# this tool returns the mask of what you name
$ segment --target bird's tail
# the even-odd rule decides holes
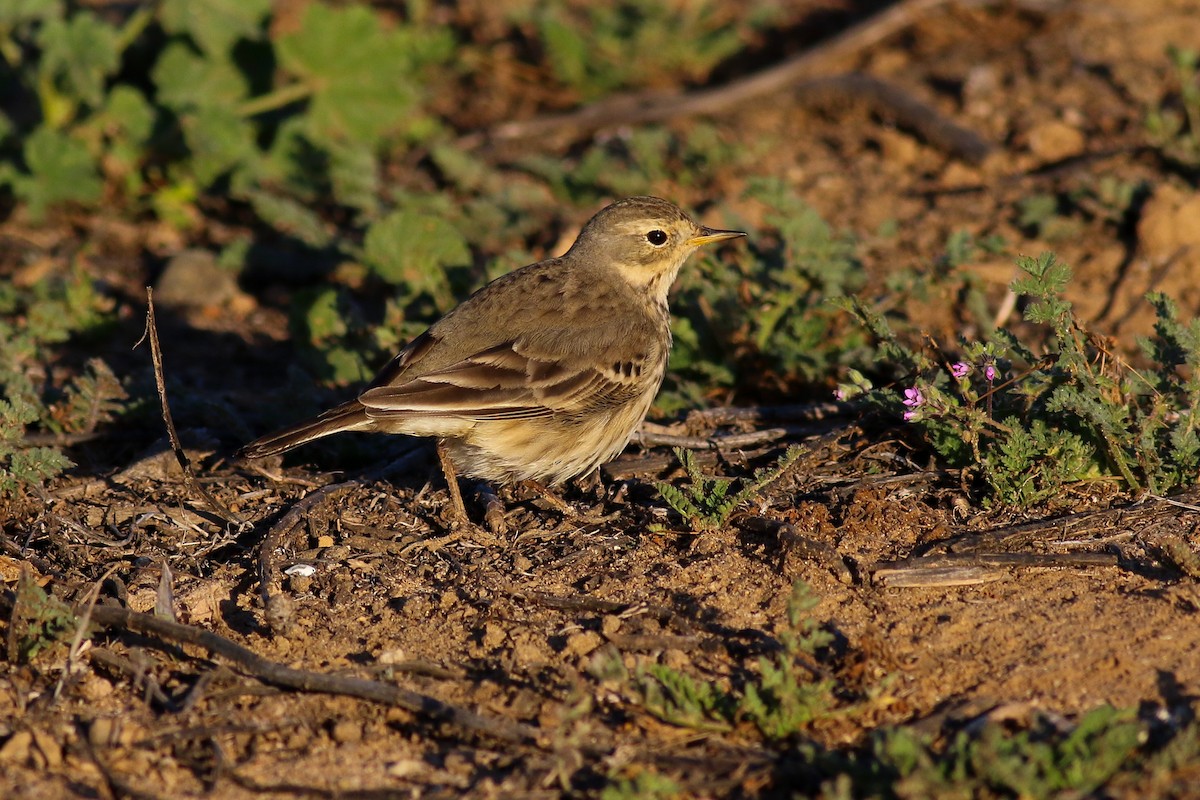
[[[323,437],[339,432],[357,430],[367,430],[373,427],[373,421],[369,418],[363,405],[356,398],[331,409],[319,416],[265,436],[246,445],[236,455],[241,458],[256,459],[278,454]]]

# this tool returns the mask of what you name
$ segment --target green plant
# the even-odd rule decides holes
[[[0,496],[16,495],[25,486],[36,486],[73,465],[69,458],[54,446],[29,446],[25,440],[30,425],[55,433],[89,433],[124,410],[125,390],[106,364],[97,358],[89,361],[83,370],[58,387],[47,385],[43,370],[55,347],[75,335],[95,335],[108,324],[107,303],[96,292],[87,276],[75,269],[64,278],[49,277],[26,289],[9,282],[0,282]]]
[[[13,611],[8,624],[8,657],[10,662],[27,661],[54,644],[67,641],[77,630],[79,623],[70,606],[40,587],[29,571],[25,570],[20,574],[13,602]]]
[[[1145,125],[1150,143],[1168,158],[1192,169],[1200,167],[1200,71],[1200,50],[1170,46],[1165,52],[1171,64],[1178,87],[1179,107],[1171,107],[1164,103],[1147,111]]]
[[[1180,322],[1175,304],[1159,293],[1148,297],[1158,315],[1155,336],[1142,344],[1151,366],[1137,370],[1081,324],[1063,295],[1072,271],[1049,253],[1037,258],[1020,258],[1017,263],[1026,276],[1013,282],[1012,290],[1026,301],[1024,321],[1040,328],[1045,340],[1038,345],[1024,344],[1012,330],[997,331],[992,342],[962,342],[962,356],[956,361],[906,346],[883,317],[852,300],[845,303],[880,340],[882,353],[917,377],[902,395],[892,390],[867,391],[870,399],[894,414],[901,410],[921,438],[949,464],[973,471],[987,483],[990,502],[1024,506],[1058,496],[1063,488],[1082,481],[1111,480],[1131,491],[1166,492],[1173,487],[1194,484],[1200,474],[1200,441],[1196,405],[1200,400],[1200,322]],[[842,390],[853,395],[863,387],[847,385]]]
[[[677,4],[650,4],[624,1],[609,4],[561,3],[539,2],[532,10],[518,15],[528,18],[535,26],[553,76],[587,99],[624,87],[643,85],[654,75],[675,74],[692,81],[703,77],[712,67],[741,48],[743,37],[770,24],[779,11],[772,3],[755,2],[736,13],[712,0]]]
[[[768,485],[780,477],[805,451],[801,446],[788,446],[771,467],[757,469],[751,478],[738,481],[720,476],[707,477],[699,467],[692,452],[676,447],[674,451],[689,480],[689,484],[684,490],[662,481],[655,484],[660,496],[696,530],[712,530],[722,528],[735,510],[755,497]],[[735,483],[741,484],[734,490]]]
[[[817,652],[832,643],[834,637],[809,616],[809,612],[819,604],[820,598],[813,595],[807,584],[797,580],[788,601],[787,613],[789,628],[780,633],[781,651],[773,657],[760,657],[759,662],[759,681],[747,683],[739,705],[739,715],[755,724],[764,737],[773,740],[784,739],[797,733],[832,706],[834,681],[827,679],[813,681],[812,664]]]
[[[828,679],[812,680],[816,654],[832,642],[832,635],[810,617],[809,612],[820,602],[803,581],[796,581],[787,608],[788,627],[779,634],[780,650],[776,655],[758,659],[758,676],[747,681],[740,691],[725,688],[714,682],[700,681],[664,665],[653,665],[638,671],[632,687],[641,707],[659,719],[670,724],[701,730],[718,731],[729,730],[740,719],[752,723],[766,739],[775,740],[786,738],[800,732],[817,717],[832,707],[834,682]],[[602,665],[601,670],[606,677],[628,679],[628,673]]]
[[[642,770],[632,777],[623,777],[609,776],[609,783],[600,793],[601,800],[662,800],[682,796],[683,792],[681,787],[669,778],[651,770]]]

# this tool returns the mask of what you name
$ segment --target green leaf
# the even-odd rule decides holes
[[[412,294],[428,292],[440,301],[447,299],[448,287],[445,271],[447,267],[471,264],[471,252],[465,240],[454,227],[441,218],[407,211],[397,211],[371,226],[364,241],[364,259],[368,267],[383,280],[389,283],[406,286]]]
[[[119,66],[118,31],[89,12],[76,12],[66,19],[50,18],[43,23],[38,39],[42,51],[39,69],[42,76],[53,80],[60,90],[71,97],[97,107],[103,101],[105,81]]]
[[[191,168],[201,186],[207,187],[224,175],[241,165],[252,161],[258,153],[255,142],[253,125],[240,117],[232,108],[211,106],[183,115],[180,121],[185,140],[192,155]]]
[[[361,211],[370,218],[378,212],[380,183],[379,168],[374,151],[362,143],[336,143],[329,146],[329,177],[332,184],[334,198],[338,203]]]
[[[232,62],[224,58],[203,58],[183,42],[174,42],[167,46],[152,71],[152,78],[157,88],[157,100],[173,110],[182,111],[198,108],[214,107],[230,111],[247,96],[248,88],[245,78]]]
[[[96,163],[84,145],[63,133],[40,127],[27,138],[24,148],[24,158],[28,174],[11,174],[7,178],[19,198],[28,204],[30,215],[39,220],[51,206],[64,202],[95,203],[103,192],[103,183],[96,169]]]
[[[251,189],[241,193],[242,197],[249,202],[260,217],[277,230],[290,235],[314,248],[322,248],[328,245],[332,239],[320,218],[311,210],[294,200],[257,189]]]
[[[164,0],[160,16],[163,27],[172,34],[190,36],[204,52],[213,55],[227,56],[238,39],[254,40],[262,37],[264,21],[271,10],[271,0]]]
[[[447,29],[409,26],[387,31],[372,10],[358,6],[334,9],[319,3],[309,6],[300,30],[277,41],[277,51],[281,65],[312,87],[313,91],[308,115],[314,131],[325,138],[355,140],[374,147],[387,136],[415,131],[423,120],[417,109],[424,93],[420,70],[425,65],[444,61],[452,52],[454,42]]]
[[[63,8],[61,0],[8,0],[0,5],[0,26],[7,27],[14,27],[20,24],[25,23],[58,18],[63,15]]]

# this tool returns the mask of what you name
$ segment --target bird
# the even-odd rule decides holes
[[[744,231],[711,229],[695,222],[675,204],[654,196],[624,198],[600,210],[587,222],[565,254],[516,269],[483,286],[405,346],[359,395],[317,416],[249,443],[238,454],[251,460],[278,454],[331,434],[352,430],[434,438],[456,516],[467,519],[456,477],[461,475],[495,484],[531,482],[552,486],[591,472],[622,452],[644,419],[663,382],[672,340],[668,293],[686,259],[701,246],[747,235]]]

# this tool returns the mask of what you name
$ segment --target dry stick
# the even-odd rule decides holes
[[[716,114],[756,98],[798,88],[822,91],[837,90],[864,93],[889,107],[933,143],[972,161],[981,161],[993,147],[971,132],[942,117],[939,113],[882,81],[857,74],[797,82],[816,71],[821,64],[859,52],[912,23],[919,16],[946,4],[950,0],[904,0],[821,44],[796,55],[775,66],[720,87],[684,94],[649,92],[618,95],[571,112],[502,124],[486,132],[461,137],[460,145],[471,148],[484,143],[546,137],[562,130],[591,131],[604,127],[662,121],[680,116]]]
[[[878,563],[869,569],[873,580],[887,586],[906,587],[964,585],[999,579],[1002,575],[996,571],[1011,568],[1076,568],[1098,566],[1116,566],[1119,560],[1115,554],[1099,553],[1032,554],[1027,553],[964,553],[922,557]]]
[[[1118,526],[1128,527],[1162,515],[1178,515],[1187,512],[1187,506],[1176,500],[1167,500],[1151,496],[1146,500],[1127,507],[1069,514],[1051,519],[1034,521],[981,532],[965,534],[947,543],[953,553],[967,553],[1000,547],[1019,547],[1034,541],[1070,537],[1077,538],[1083,533],[1109,530]],[[1184,494],[1183,499],[1194,499],[1194,495]]]
[[[227,508],[210,493],[197,481],[191,468],[190,462],[183,448],[174,425],[166,392],[162,356],[155,319],[152,295],[152,287],[146,286],[147,308],[146,326],[143,337],[134,345],[135,349],[143,341],[149,339],[156,384],[163,419],[174,454],[183,472],[185,485],[187,489],[203,499],[212,511],[240,532],[248,528],[250,523]]]
[[[508,720],[484,716],[426,695],[389,684],[362,678],[331,675],[293,668],[267,659],[227,638],[200,628],[113,606],[96,606],[92,611],[92,621],[102,627],[162,637],[177,643],[197,646],[234,663],[246,673],[268,684],[303,691],[348,696],[401,708],[440,723],[445,723],[508,743],[538,745],[539,730],[529,726]]]

